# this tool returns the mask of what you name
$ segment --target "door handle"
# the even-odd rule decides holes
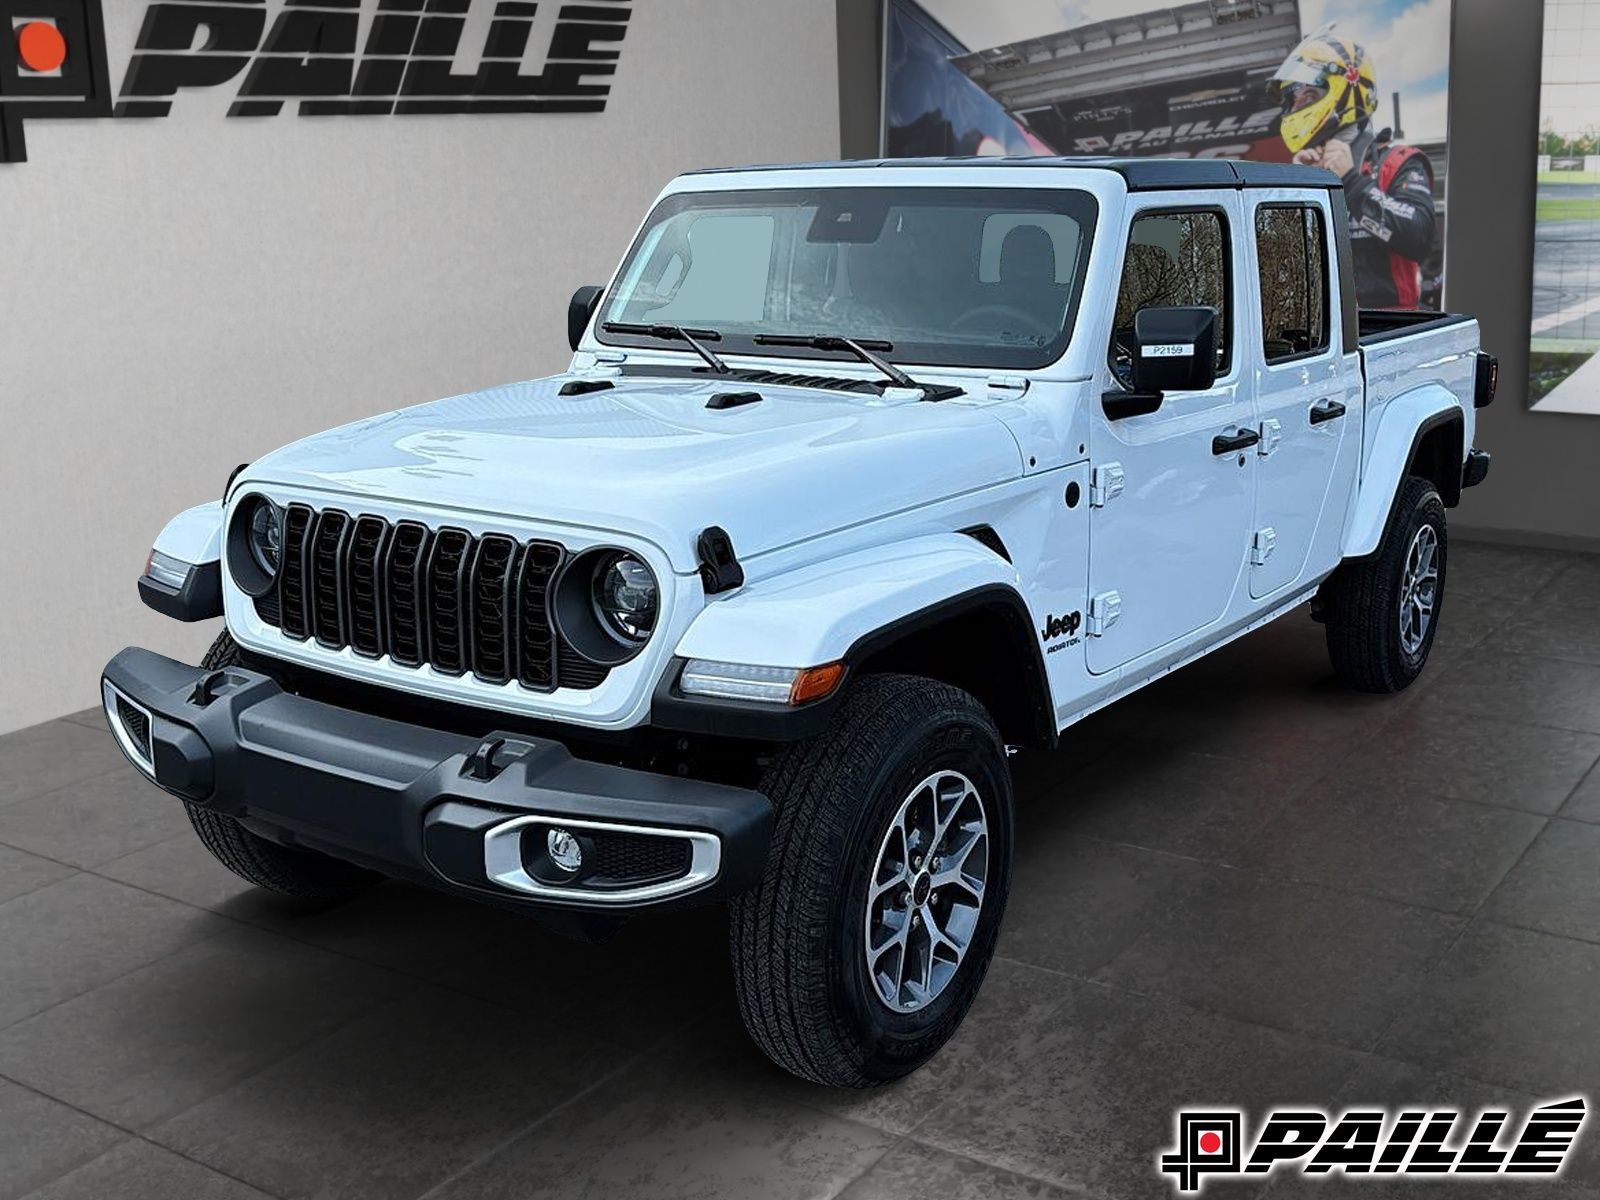
[[[1260,432],[1250,429],[1240,429],[1232,434],[1217,435],[1212,441],[1212,453],[1219,456],[1229,454],[1246,449],[1257,444],[1260,440]]]
[[[1344,403],[1334,400],[1325,400],[1318,403],[1311,408],[1309,414],[1309,424],[1316,425],[1343,417],[1347,411]]]

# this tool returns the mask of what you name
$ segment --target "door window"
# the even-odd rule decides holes
[[[1261,316],[1264,357],[1269,364],[1325,352],[1330,344],[1328,309],[1329,284],[1325,226],[1322,210],[1316,206],[1262,206],[1256,213],[1256,240],[1261,302]]]
[[[1123,386],[1132,387],[1132,352],[1135,315],[1145,307],[1208,306],[1217,310],[1217,369],[1219,378],[1227,374],[1231,358],[1231,268],[1229,243],[1224,215],[1214,210],[1180,211],[1165,210],[1143,214],[1132,223],[1116,308],[1111,353],[1112,369]]]

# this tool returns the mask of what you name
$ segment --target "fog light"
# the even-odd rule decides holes
[[[560,828],[552,828],[547,832],[546,847],[549,858],[555,866],[569,874],[575,874],[582,868],[583,854],[577,838],[567,830]]]

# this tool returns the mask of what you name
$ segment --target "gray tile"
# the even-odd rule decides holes
[[[269,923],[322,913],[328,906],[297,901],[257,887],[229,870],[208,851],[186,819],[178,835],[96,866],[95,873],[196,906],[215,910],[239,920],[257,919]]]
[[[1079,976],[1092,975],[1148,929],[1162,925],[1171,907],[1209,875],[1203,865],[1183,858],[1050,832],[1038,837],[1022,829],[1015,862],[1012,888],[1000,937],[999,954],[1027,963]]]
[[[1160,923],[1146,932],[1096,978],[1139,992],[1162,993],[1227,1015],[1362,1048],[1369,1047],[1459,933],[1464,920],[1372,898],[1263,879],[1242,872],[1218,870]]]
[[[1158,718],[1146,723],[1145,740],[1161,742],[1170,749],[1240,759],[1260,767],[1305,771],[1307,764],[1334,762],[1379,724],[1407,708],[1416,695],[1376,696],[1353,692],[1334,676],[1325,652],[1310,659],[1264,654],[1209,691],[1163,701]]]
[[[1439,964],[1378,1045],[1379,1053],[1439,1070],[1550,1095],[1573,1091],[1588,1093],[1600,1077],[1600,1037],[1597,1033],[1597,991],[1600,987],[1600,946],[1479,921]]]
[[[0,1029],[203,939],[225,931],[230,925],[219,917],[88,874],[79,874],[0,904],[0,980]]]
[[[107,722],[104,710],[99,704],[91,707],[68,714],[61,719],[68,722],[99,730],[105,730]]]
[[[124,1200],[273,1200],[267,1194],[145,1141],[130,1140],[32,1194],[28,1200],[101,1200],[107,1196]]]
[[[1600,555],[1582,555],[1574,558],[1569,565],[1551,580],[1535,597],[1539,605],[1570,607],[1593,613],[1600,605]]]
[[[0,1073],[126,1128],[140,1129],[202,1101],[307,1042],[414,985],[402,977],[260,931],[236,927],[0,1031]]]
[[[0,735],[0,806],[86,780],[128,765],[127,761],[116,747],[109,731],[103,727],[96,731],[72,722],[59,720]]]
[[[1241,856],[1242,865],[1264,874],[1370,894],[1405,903],[1470,914],[1488,897],[1545,825],[1542,817],[1353,781],[1325,781],[1278,814]]]
[[[1453,658],[1483,645],[1498,645],[1506,627],[1513,617],[1513,608],[1502,600],[1457,594],[1457,575],[1452,575],[1448,584],[1446,598],[1439,610],[1439,621],[1429,665],[1421,678],[1425,681],[1437,673],[1431,669],[1440,661],[1433,657],[1441,654],[1448,658]]]
[[[75,873],[73,868],[0,844],[0,903],[65,878]]]
[[[1157,741],[1136,741],[1120,748],[1051,797],[1050,808],[1040,805],[1035,818],[1055,830],[1211,861],[1231,861],[1243,845],[1310,780],[1304,767],[1298,770],[1178,750]]]
[[[1593,764],[1600,759],[1600,735],[1514,723],[1505,719],[1468,716],[1436,706],[1415,706],[1382,723],[1356,753],[1343,758],[1338,769],[1343,777],[1395,794],[1412,790],[1545,814],[1557,811]]]
[[[618,1064],[618,1052],[583,1035],[565,1032],[460,995],[425,987],[355,1021],[150,1131],[151,1139],[278,1196],[385,1200],[419,1194],[483,1155]]]
[[[0,808],[0,841],[79,867],[92,867],[173,837],[190,827],[182,802],[154,786],[132,767],[125,768]]]
[[[1564,820],[1550,821],[1544,831],[1502,883],[1482,912],[1489,918],[1550,933],[1600,942],[1600,826]]]
[[[513,1008],[528,1018],[587,1033],[637,1049],[647,1047],[733,993],[724,908],[716,906],[675,913],[640,916],[607,943],[592,944],[549,933],[520,916],[495,914],[456,949],[449,962],[431,976],[436,983]]]
[[[747,1040],[734,1015],[698,1025],[695,1036],[638,1063],[568,1105],[440,1189],[436,1200],[475,1198],[603,1197],[607,1200],[697,1200],[760,1197],[764,1200],[832,1196],[876,1162],[896,1140],[892,1135],[793,1103],[772,1086],[779,1072]]]
[[[1597,765],[1579,785],[1560,811],[1560,817],[1600,824],[1600,765]]]
[[[882,1160],[839,1195],[839,1200],[1030,1200],[1065,1200],[1078,1194],[968,1158],[915,1142],[906,1142],[890,1151]]]
[[[937,1110],[915,1131],[914,1138],[1029,1176],[1101,1196],[1171,1198],[1172,1182],[1157,1171],[1157,1156],[1171,1146],[1176,1109],[1218,1102],[1256,1112],[1273,1105],[1329,1096],[1359,1060],[1354,1052],[1197,1010],[1174,1002],[1080,983],[1046,1029],[1011,1056],[999,1060]],[[1259,1190],[1253,1181],[1237,1188],[1208,1183],[1205,1194],[1228,1195]]]
[[[9,1081],[0,1078],[0,1200],[14,1200],[103,1152],[127,1136],[121,1131]]]
[[[1600,600],[1595,600],[1587,608],[1546,606],[1536,600],[1528,611],[1509,621],[1494,641],[1496,649],[1511,653],[1538,655],[1564,659],[1600,666],[1600,632],[1592,616]]]
[[[1600,666],[1482,650],[1454,665],[1435,687],[1418,704],[1493,719],[1507,720],[1590,733],[1600,733]]]
[[[1520,602],[1533,596],[1577,561],[1577,556],[1566,552],[1519,546],[1453,540],[1449,546],[1448,594]]]
[[[497,965],[506,969],[507,959],[540,943],[537,927],[524,917],[458,897],[396,881],[386,881],[348,902],[322,906],[292,902],[258,890],[246,891],[216,905],[219,913],[416,978],[429,979],[448,973],[456,964],[476,960],[474,950],[489,942],[506,948]]]
[[[1068,998],[1071,981],[1058,974],[1005,959],[994,960],[975,1001],[954,1038],[926,1066],[893,1084],[866,1090],[826,1088],[779,1073],[772,1082],[778,1091],[814,1108],[895,1133],[908,1133],[940,1102],[978,1074],[984,1065],[1036,1038],[1053,1012]]]

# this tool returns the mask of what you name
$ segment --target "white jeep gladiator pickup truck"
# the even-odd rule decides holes
[[[103,701],[110,727],[132,763],[185,803],[201,840],[246,880],[294,896],[337,897],[387,875],[519,909],[575,934],[602,937],[639,910],[726,901],[738,998],[752,1038],[784,1068],[829,1085],[869,1086],[909,1073],[952,1036],[985,976],[1007,899],[1015,834],[1007,749],[1050,746],[1071,723],[1255,627],[1311,603],[1340,677],[1371,693],[1404,689],[1423,668],[1439,626],[1447,566],[1446,512],[1489,468],[1472,435],[1497,373],[1468,317],[1357,310],[1342,190],[1333,175],[1307,167],[1229,162],[1043,158],[846,163],[687,174],[661,193],[611,282],[573,297],[568,372],[382,415],[295,443],[235,472],[222,499],[181,514],[157,538],[139,589],[149,605],[182,621],[224,616],[226,628],[200,667],[128,648],[104,668]]]

